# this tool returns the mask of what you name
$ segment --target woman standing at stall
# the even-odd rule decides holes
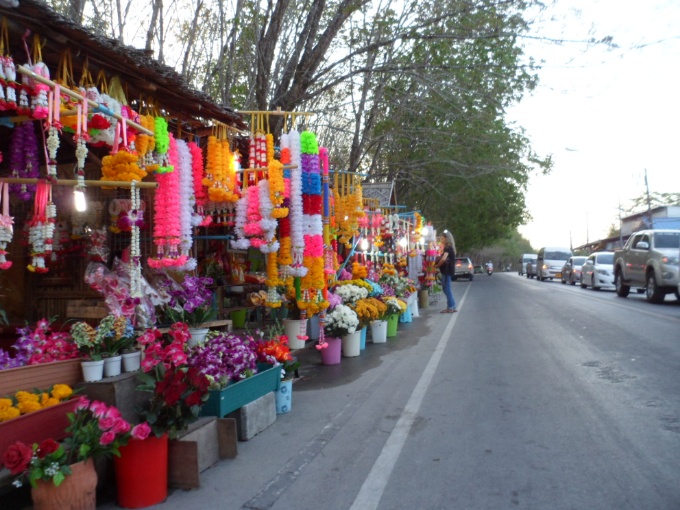
[[[452,313],[457,312],[455,301],[451,288],[451,284],[452,280],[455,276],[455,260],[456,256],[455,249],[455,242],[451,233],[446,229],[441,236],[440,241],[444,247],[441,255],[436,262],[436,267],[439,268],[442,274],[442,287],[447,300],[447,308],[439,313]]]

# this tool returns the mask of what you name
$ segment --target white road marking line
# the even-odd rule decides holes
[[[459,312],[452,315],[440,340],[393,430],[387,440],[352,505],[350,510],[369,510],[377,508],[395,465],[407,439],[428,388],[446,347]],[[457,308],[460,310],[468,292],[471,286],[468,286]]]

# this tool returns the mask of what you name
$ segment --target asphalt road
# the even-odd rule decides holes
[[[474,282],[454,282],[459,314],[439,314],[443,301],[425,310],[410,324],[401,325],[399,336],[385,344],[369,344],[359,358],[343,358],[340,366],[321,366],[318,353],[311,347],[300,352],[302,378],[294,383],[292,413],[279,416],[273,425],[248,442],[240,443],[238,458],[223,461],[201,474],[202,488],[191,491],[173,490],[166,502],[154,508],[343,510],[442,509],[680,509],[680,304],[669,299],[664,305],[651,305],[635,294],[623,300],[610,291],[594,291],[518,277],[517,272],[475,276]],[[117,508],[113,503],[102,502],[101,508]]]

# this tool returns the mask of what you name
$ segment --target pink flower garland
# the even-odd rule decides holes
[[[208,200],[208,196],[205,188],[202,183],[204,175],[204,162],[203,153],[200,147],[194,142],[190,142],[188,145],[192,158],[193,187],[197,213],[202,218],[197,226],[208,226],[212,221],[212,216],[204,214],[204,208]]]
[[[156,174],[156,178],[159,185],[155,198],[154,209],[155,214],[154,223],[154,242],[157,247],[157,257],[148,259],[149,265],[154,268],[183,266],[187,261],[188,256],[179,254],[178,247],[181,241],[181,225],[179,180],[177,143],[172,133],[169,133],[169,146],[167,157],[171,171]]]

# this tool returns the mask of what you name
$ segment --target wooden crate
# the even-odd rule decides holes
[[[109,311],[104,301],[100,299],[72,299],[67,302],[66,311],[66,315],[68,319],[74,318],[79,319],[100,319],[108,315]]]
[[[12,394],[20,390],[30,391],[35,388],[42,390],[46,390],[55,384],[66,384],[72,387],[83,380],[81,364],[82,359],[75,359],[27,366],[0,371],[0,397],[5,395]]]

